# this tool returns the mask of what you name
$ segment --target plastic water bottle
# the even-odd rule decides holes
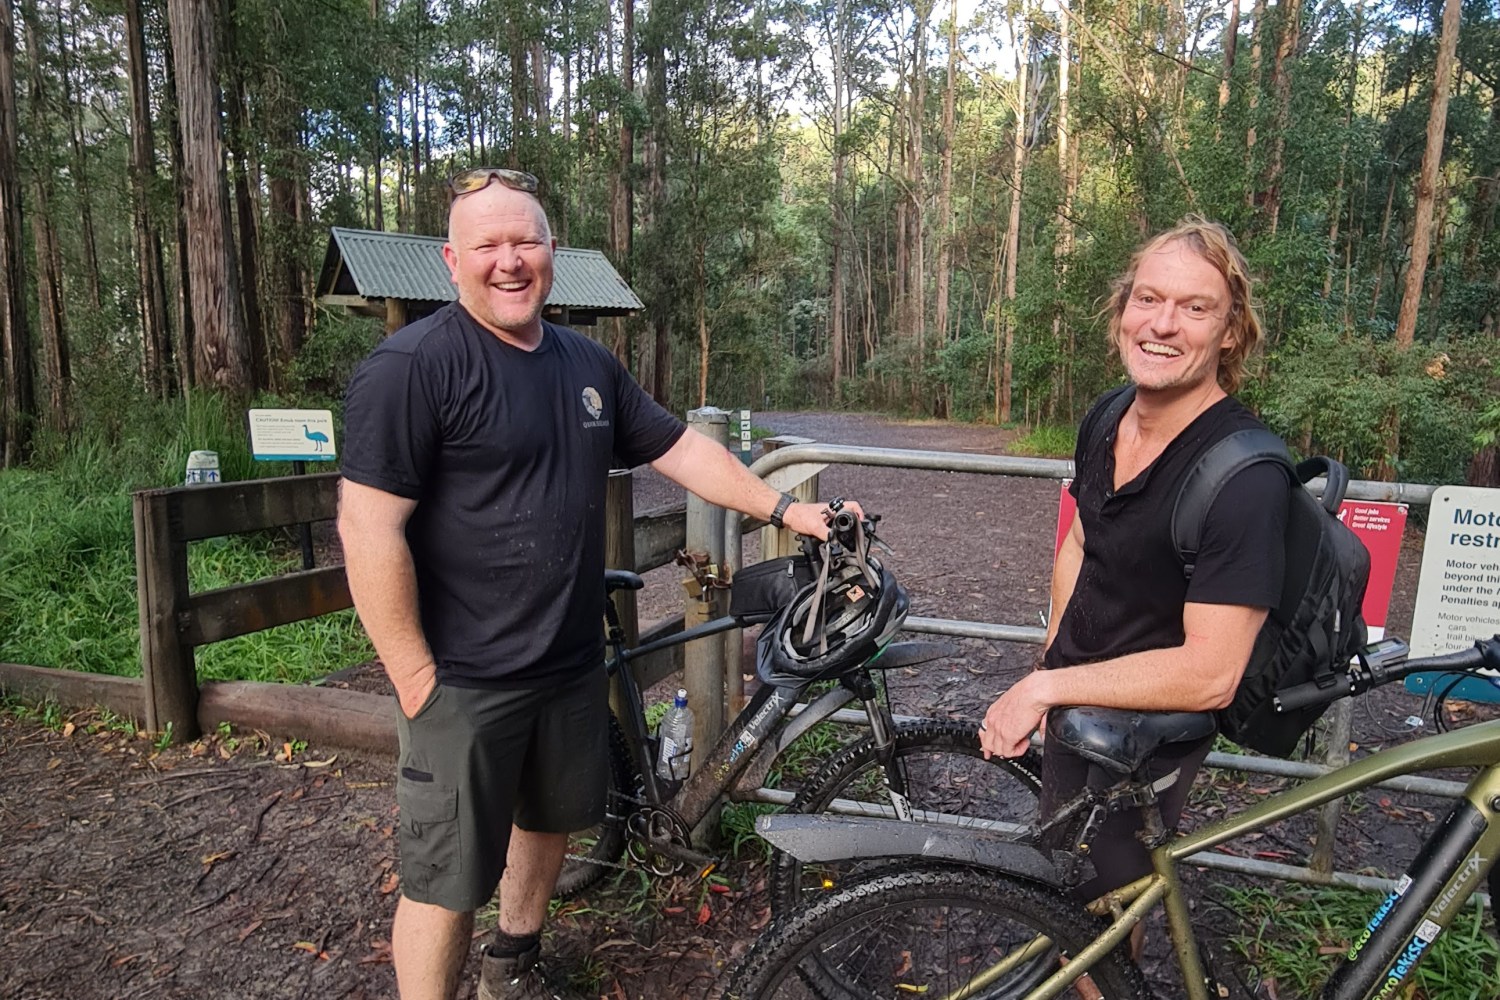
[[[679,688],[672,706],[663,718],[659,728],[659,758],[656,768],[657,775],[666,780],[680,781],[688,778],[690,767],[690,755],[692,748],[693,714],[687,703],[687,691]]]

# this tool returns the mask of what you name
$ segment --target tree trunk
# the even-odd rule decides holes
[[[381,73],[377,70],[373,83],[372,93],[373,123],[372,149],[373,171],[373,214],[375,231],[385,231],[383,202],[383,179],[382,160],[385,118],[385,112],[383,100],[383,82]],[[376,39],[383,37],[384,0],[370,0],[370,14]]]
[[[197,385],[196,374],[195,324],[193,318],[189,261],[189,239],[186,219],[188,202],[185,157],[183,149],[179,95],[176,83],[177,75],[175,55],[170,32],[165,36],[166,52],[165,66],[168,99],[164,107],[166,120],[164,124],[170,138],[171,159],[176,226],[173,248],[176,285],[174,301],[178,314],[177,329],[179,333],[176,354],[179,385],[186,390]]]
[[[1410,259],[1395,331],[1395,342],[1403,349],[1412,346],[1431,239],[1431,224],[1445,133],[1448,102],[1460,16],[1461,0],[1445,0],[1441,33],[1433,78],[1433,88],[1426,134],[1426,145],[1419,176],[1413,222]]]
[[[1215,142],[1220,141],[1223,112],[1230,100],[1232,76],[1236,57],[1240,19],[1240,7],[1239,0],[1230,0],[1228,20],[1223,43],[1223,62],[1222,75],[1218,95],[1219,116],[1215,126]]]
[[[51,130],[45,114],[49,101],[43,85],[43,55],[41,45],[41,27],[34,0],[26,0],[22,5],[29,70],[28,103],[30,132],[35,144],[32,185],[33,201],[32,221],[39,319],[43,366],[43,384],[48,398],[44,416],[48,429],[65,436],[68,426],[70,385],[71,377],[65,319],[62,257],[52,215],[53,181],[57,171],[46,143]]]
[[[126,44],[131,123],[129,165],[135,263],[138,283],[138,304],[141,326],[143,384],[159,399],[169,395],[174,383],[171,337],[167,321],[163,259],[160,238],[150,206],[150,191],[156,182],[155,145],[150,110],[149,66],[147,62],[140,0],[125,0]]]
[[[1328,263],[1323,289],[1325,302],[1331,294],[1337,258],[1337,248],[1346,182],[1347,162],[1356,92],[1363,21],[1363,0],[1356,0],[1353,33],[1347,70],[1347,84],[1345,89],[1343,127],[1336,184],[1329,207]]]
[[[917,360],[911,384],[914,391],[921,383],[921,372],[925,367],[926,342],[925,331],[925,178],[923,161],[925,104],[927,77],[927,30],[932,8],[932,0],[917,0],[913,53],[913,77],[910,92],[908,171],[907,193],[910,204],[908,212],[909,277],[907,282],[908,302],[908,333],[915,339]]]
[[[616,168],[611,178],[613,195],[610,222],[611,246],[615,265],[628,285],[632,281],[633,201],[634,132],[632,122],[632,112],[621,99],[617,110],[620,123]],[[622,0],[622,46],[620,68],[622,95],[634,96],[634,79],[633,75],[635,27],[634,0]],[[614,321],[613,351],[624,363],[629,364],[632,354],[627,323],[623,317]]]
[[[1003,294],[1005,305],[1001,312],[1004,331],[999,390],[999,423],[1011,422],[1013,361],[1015,332],[1013,310],[1017,290],[1016,285],[1023,182],[1026,149],[1029,54],[1029,26],[1026,21],[1027,7],[1023,3],[1021,31],[1014,37],[1017,58],[1016,113],[1011,178],[1011,201],[1005,240],[1005,281]]]
[[[958,0],[951,0],[946,84],[944,95],[941,143],[941,163],[937,218],[939,230],[938,251],[935,279],[934,334],[939,346],[948,340],[950,276],[954,227],[952,217],[953,159],[954,153],[958,31],[957,26],[959,13]]]
[[[1063,363],[1057,367],[1062,381],[1060,393],[1066,401],[1071,415],[1073,355],[1073,331],[1066,315],[1066,289],[1074,248],[1073,202],[1078,182],[1076,151],[1072,140],[1070,108],[1071,90],[1071,13],[1067,0],[1060,0],[1060,34],[1058,64],[1058,164],[1063,183],[1056,252],[1059,294],[1053,321],[1053,340],[1063,347]],[[1055,396],[1052,408],[1055,413]]]
[[[0,458],[4,468],[16,467],[30,457],[36,413],[33,378],[31,336],[25,300],[25,268],[22,241],[23,222],[18,143],[19,128],[15,85],[16,35],[10,0],[0,0],[0,375],[0,394]]]
[[[260,286],[260,222],[252,191],[260,189],[250,176],[251,159],[246,150],[250,141],[247,108],[248,96],[244,69],[245,61],[239,58],[236,25],[238,0],[226,0],[222,55],[230,65],[227,125],[228,145],[234,173],[234,198],[237,226],[240,303],[250,359],[251,385],[254,390],[270,385],[270,378]]]
[[[60,3],[57,10],[57,34],[63,105],[67,110],[70,142],[72,156],[70,167],[73,172],[75,190],[77,194],[78,221],[83,244],[84,261],[90,305],[96,312],[104,308],[100,279],[100,270],[90,184],[83,144],[83,102],[74,97],[69,56],[70,48],[63,7]],[[76,48],[76,22],[73,31],[73,48]],[[76,19],[76,5],[71,11]]]
[[[1289,121],[1291,101],[1289,63],[1296,57],[1300,35],[1300,0],[1287,0],[1280,7],[1281,22],[1273,69],[1273,91],[1275,102],[1270,150],[1263,188],[1262,204],[1267,222],[1265,231],[1274,236],[1278,230],[1284,167],[1285,136]]]
[[[184,157],[185,213],[190,298],[195,325],[193,365],[196,383],[247,397],[252,388],[248,339],[237,306],[240,293],[228,223],[228,198],[222,168],[224,159],[217,91],[217,53],[212,6],[189,0],[168,0],[179,103],[179,119]]]
[[[1257,185],[1253,183],[1254,152],[1257,141],[1256,117],[1260,99],[1260,83],[1262,60],[1262,42],[1266,5],[1266,0],[1255,0],[1252,12],[1251,66],[1247,86],[1247,127],[1244,158],[1246,183],[1245,194],[1247,207],[1254,207]]]

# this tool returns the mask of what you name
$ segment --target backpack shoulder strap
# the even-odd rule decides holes
[[[1088,453],[1094,454],[1104,445],[1135,397],[1135,386],[1131,384],[1104,393],[1086,417],[1084,422],[1088,425],[1087,444]],[[1076,468],[1073,475],[1077,475]]]
[[[1222,488],[1237,473],[1254,464],[1267,461],[1276,463],[1284,469],[1292,483],[1300,483],[1283,441],[1269,430],[1250,428],[1231,434],[1215,444],[1200,457],[1185,479],[1174,505],[1171,522],[1172,539],[1186,578],[1191,579],[1207,515]]]

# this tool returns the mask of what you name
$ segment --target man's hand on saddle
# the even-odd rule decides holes
[[[1031,734],[1045,724],[1046,713],[1050,706],[1039,698],[1038,672],[1024,678],[996,699],[986,713],[978,733],[985,759],[995,756],[1010,758],[1019,757],[1027,751]]]

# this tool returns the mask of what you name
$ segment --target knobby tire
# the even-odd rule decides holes
[[[1035,820],[1040,789],[1040,758],[1032,751],[1017,759],[983,758],[974,725],[962,722],[930,720],[900,725],[896,729],[894,765],[905,769],[915,818],[952,822],[995,820],[1020,825]],[[835,753],[800,790],[786,811],[811,814],[828,812],[837,799],[853,799],[889,807],[878,750],[869,736]],[[831,884],[868,872],[877,862],[806,865],[782,851],[773,851],[770,867],[771,904],[777,915],[800,905],[809,894],[820,894]]]
[[[1057,890],[998,872],[948,864],[879,871],[818,897],[774,923],[759,939],[732,975],[723,1000],[885,1000],[899,996],[947,997],[1041,934],[1065,955],[1074,954],[1093,940],[1105,925]],[[1093,982],[1109,1000],[1143,1000],[1151,995],[1144,979],[1123,945],[1089,970]],[[1019,1000],[1058,968],[1058,951],[1049,951],[1045,965],[1033,959],[1019,962],[1015,970],[978,990],[977,1000]]]

